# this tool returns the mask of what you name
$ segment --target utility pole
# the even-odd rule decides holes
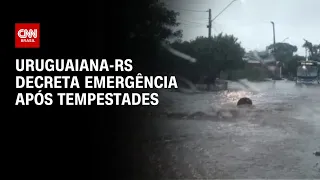
[[[208,38],[211,38],[211,32],[212,26],[211,15],[212,17],[211,13],[211,9],[209,9],[208,12],[209,12],[208,25],[207,24],[208,32]]]
[[[275,46],[276,42],[275,37],[275,26],[273,21],[271,21],[271,23],[273,27],[273,41],[274,49],[275,51]]]
[[[238,0],[232,0],[221,12],[212,19],[211,18],[211,9],[208,10],[209,14],[209,20],[208,24],[209,23],[207,27],[208,27],[209,33],[208,32],[209,36],[210,39],[211,35],[212,22],[217,18],[227,9],[236,1]]]
[[[207,29],[208,27],[208,37],[210,40],[212,36],[211,35],[212,24],[211,19],[211,9],[209,9],[208,12],[209,13],[208,22]],[[207,89],[211,88],[210,87],[209,84],[207,84]],[[210,77],[206,77],[210,79],[212,80],[211,77],[211,73],[209,76]],[[212,70],[212,65],[209,66],[210,70]],[[210,42],[210,47],[211,49],[212,45]],[[206,80],[208,83],[208,79]],[[214,82],[215,80],[215,79],[213,80]]]
[[[275,44],[276,46],[275,33],[275,25],[273,21],[271,21],[271,23],[273,27],[273,54],[275,55],[276,51],[276,47]],[[279,66],[279,78],[282,78],[282,63],[276,59],[276,61]]]

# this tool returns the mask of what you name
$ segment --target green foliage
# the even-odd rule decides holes
[[[184,52],[194,57],[199,61],[193,64],[186,62],[181,62],[185,60],[179,62],[178,58],[174,58],[179,65],[178,69],[185,69],[183,70],[176,70],[182,75],[188,77],[194,81],[198,81],[200,79],[205,76],[212,79],[219,76],[220,72],[232,69],[240,69],[243,65],[243,57],[245,52],[237,38],[232,35],[227,35],[219,34],[219,35],[209,38],[201,36],[197,37],[196,39],[189,42],[185,42],[177,41],[171,44],[172,47],[182,52]]]
[[[179,13],[167,9],[164,3],[159,2],[156,0],[144,0],[142,1],[127,1],[125,6],[126,8],[126,13],[123,15],[127,23],[125,28],[123,29],[124,33],[124,39],[120,39],[126,41],[126,46],[121,48],[126,52],[128,57],[134,59],[134,63],[135,69],[146,70],[150,72],[163,71],[163,69],[158,69],[162,67],[164,62],[158,60],[159,55],[161,52],[161,48],[160,43],[166,40],[174,38],[182,38],[182,30],[174,30],[173,26],[176,27],[180,24],[177,21],[177,17]]]
[[[291,60],[287,63],[288,71],[289,74],[293,76],[296,76],[297,70],[297,66],[299,61],[304,60],[305,60],[305,57],[296,55],[294,56],[293,56]]]
[[[301,46],[305,48],[309,51],[310,55],[309,53],[309,59],[315,60],[316,61],[320,61],[320,44],[318,45],[314,45],[310,42],[307,40],[305,40],[305,43]]]
[[[275,48],[274,55],[277,61],[278,61],[282,62],[283,66],[283,70],[282,72],[284,76],[295,76],[296,74],[297,66],[297,62],[303,60],[305,60],[305,57],[296,55],[292,55],[297,51],[297,47],[289,44],[287,43],[276,43],[275,45],[271,45],[267,47],[267,49],[271,49]],[[310,59],[317,60],[317,50],[318,46],[316,45],[312,45],[312,43],[308,41],[306,41],[303,45],[302,47],[309,49],[310,53]]]
[[[182,30],[174,31],[171,27],[177,27],[179,24],[176,19],[179,14],[180,13],[167,9],[164,3],[161,3],[155,0],[149,0],[147,1],[131,2],[135,4],[127,7],[127,12],[126,17],[129,23],[126,31],[128,32],[127,35],[136,38],[153,38],[159,40],[163,40],[167,39],[171,37],[182,37]],[[138,4],[140,6],[137,11]]]
[[[274,50],[273,52],[275,57],[277,61],[283,62],[287,62],[290,61],[293,56],[294,53],[297,52],[297,47],[292,45],[288,43],[278,43],[274,44],[273,46],[273,44],[267,47],[268,50]]]
[[[294,72],[296,71],[296,61],[298,57],[299,56],[294,56],[294,53],[297,52],[297,47],[288,43],[277,43],[269,46],[267,46],[267,50],[272,50],[274,56],[276,60],[281,62],[280,64],[282,67],[282,75],[285,76],[289,76],[295,74]]]

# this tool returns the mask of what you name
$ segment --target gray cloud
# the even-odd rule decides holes
[[[239,38],[243,46],[247,50],[261,50],[273,42],[272,29],[271,21],[275,21],[276,37],[277,42],[285,41],[298,47],[298,54],[304,55],[305,51],[301,46],[304,42],[304,38],[316,44],[320,44],[320,20],[319,22],[320,13],[319,9],[320,5],[320,0],[237,0],[222,14],[213,22],[212,36],[221,32],[234,35]],[[165,0],[171,9],[181,12],[178,20],[182,23],[180,27],[184,32],[183,40],[188,40],[193,39],[197,36],[208,36],[208,30],[206,26],[208,21],[208,14],[207,10],[211,8],[213,18],[232,0]]]

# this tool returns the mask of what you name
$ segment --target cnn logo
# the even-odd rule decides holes
[[[28,29],[30,30],[26,29],[20,29],[18,32],[18,36],[21,38],[37,38],[37,29]]]
[[[16,23],[15,26],[15,47],[18,48],[40,48],[40,24],[38,23]]]

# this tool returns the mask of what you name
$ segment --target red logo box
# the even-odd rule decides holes
[[[15,48],[40,48],[40,23],[16,23],[15,26]]]

